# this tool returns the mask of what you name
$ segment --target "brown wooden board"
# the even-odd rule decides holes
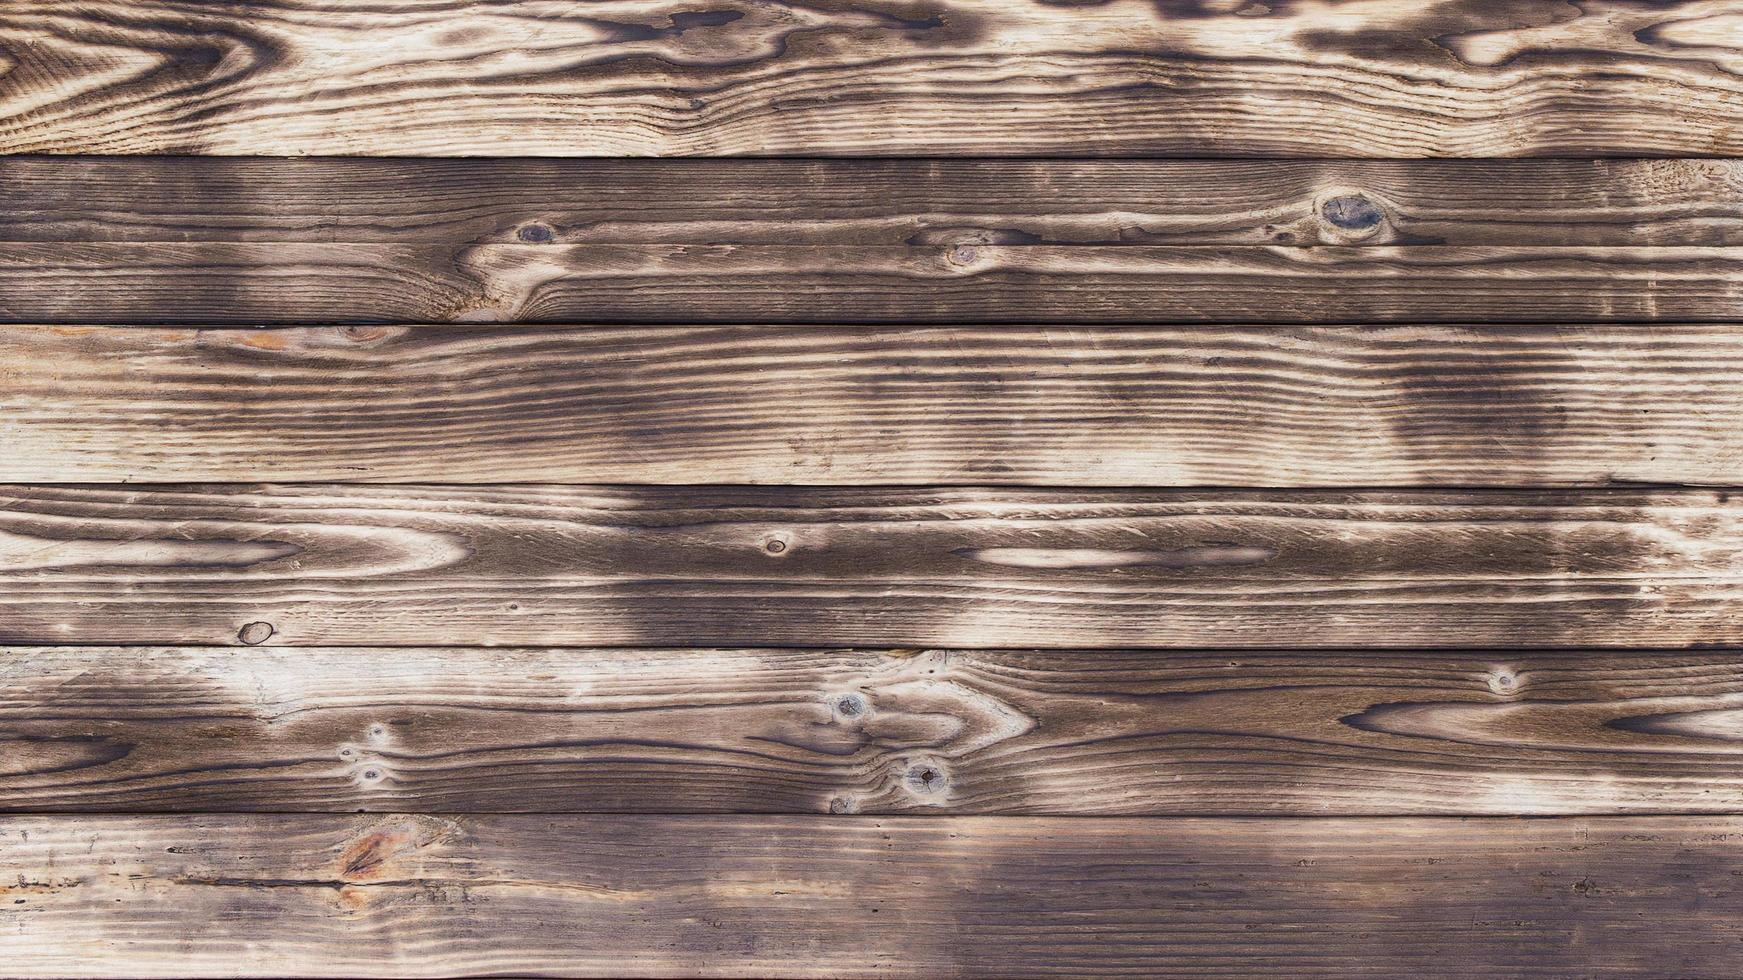
[[[685,646],[1063,647],[1672,647],[1742,643],[1743,505],[1727,492],[1151,492],[942,489],[248,486],[178,488],[0,487],[0,641],[16,643],[383,645],[475,644]]]
[[[0,152],[247,155],[586,156],[651,155],[1258,155],[1328,157],[1736,155],[1743,152],[1737,11],[1731,0],[1588,0],[1448,0],[1305,3],[1181,0],[1055,4],[949,0],[924,4],[721,0],[705,10],[673,0],[613,0],[579,6],[554,0],[452,3],[406,0],[236,3],[10,0],[0,12],[0,59],[10,66],[0,90]]]
[[[71,243],[0,242],[0,321],[90,323],[528,322],[1067,322],[1208,323],[1719,321],[1743,320],[1743,247],[1387,247],[958,245],[913,247],[494,244],[457,246],[401,244],[234,242],[166,243],[117,242]]]
[[[1480,652],[1476,654],[1046,651],[255,649],[32,647],[0,651],[0,808],[15,812],[170,811],[671,812],[1139,814],[1495,814],[1743,812],[1743,663],[1736,654]]]
[[[983,483],[1066,486],[1550,486],[1642,482],[1743,484],[1737,422],[1743,418],[1743,330],[1731,325],[1228,327],[596,327],[375,326],[229,330],[0,326],[0,366],[7,388],[0,425],[0,482],[236,481],[911,484]]]
[[[429,160],[376,158],[0,157],[0,241],[293,242],[830,245],[1367,245],[1544,246],[1743,245],[1743,164],[1735,160],[1057,160],[529,159]]]
[[[0,4],[0,976],[1146,977],[1722,977],[1743,958],[1743,211],[1743,0],[719,0],[702,6],[665,0],[6,0]]]
[[[0,850],[21,873],[0,887],[0,951],[9,973],[36,976],[434,976],[438,975],[896,977],[1051,975],[1156,976],[1723,976],[1732,973],[1743,927],[1736,871],[1743,856],[1743,824],[1735,818],[1452,820],[947,819],[468,816],[225,815],[221,816],[10,817],[0,823]]]

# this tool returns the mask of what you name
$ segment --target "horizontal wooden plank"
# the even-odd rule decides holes
[[[460,246],[340,243],[0,243],[0,319],[17,323],[351,323],[476,321],[767,322],[1372,322],[1743,320],[1743,247],[1556,248],[1399,246],[1313,249],[1276,246],[747,246],[495,244]]]
[[[1517,814],[1743,812],[1743,660],[1736,654],[1616,654],[1224,653],[743,650],[262,649],[42,647],[0,652],[0,808],[9,811],[234,811],[970,813],[1071,814]]]
[[[1743,823],[1728,817],[1507,820],[897,819],[833,818],[229,815],[196,817],[13,817],[0,821],[0,842],[10,866],[0,939],[6,974],[25,976],[448,976],[457,975],[795,977],[1082,976],[1729,976],[1743,932],[1737,877],[1743,866]]]
[[[1735,0],[1430,2],[1013,4],[996,0],[949,0],[922,6],[723,0],[706,11],[671,0],[617,0],[580,7],[548,0],[453,4],[403,0],[358,4],[258,0],[244,5],[168,0],[143,9],[127,0],[11,0],[0,13],[0,57],[11,66],[0,89],[0,152],[262,155],[612,156],[631,155],[1244,155],[1402,157],[1739,155],[1743,146],[1734,108],[1743,97]]]
[[[1038,491],[973,488],[882,490],[499,487],[213,486],[177,488],[0,487],[0,641],[19,643],[263,643],[358,645],[494,644],[671,646],[1212,647],[1637,647],[1743,643],[1743,504],[1726,492],[1363,493]]]
[[[1006,244],[1153,245],[1743,245],[1743,161],[1731,160],[1044,160],[520,159],[0,157],[0,240],[52,242],[133,241],[243,241],[478,244],[550,241],[569,244],[957,245]]]
[[[1066,486],[1566,486],[1629,482],[1743,485],[1743,330],[1735,325],[1492,327],[889,327],[332,327],[234,330],[0,326],[0,373],[8,382],[0,418],[0,482],[240,481],[867,484],[985,483]]]

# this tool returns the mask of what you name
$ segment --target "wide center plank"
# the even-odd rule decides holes
[[[15,642],[409,645],[436,644],[1049,647],[1666,646],[1743,642],[1743,505],[1727,492],[1397,493],[1028,491],[979,488],[881,490],[508,487],[220,486],[173,488],[0,487],[0,640]]]

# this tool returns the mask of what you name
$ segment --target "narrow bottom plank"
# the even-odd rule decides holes
[[[1013,975],[1570,976],[1734,974],[1743,937],[1743,819],[1717,817],[1501,819],[1279,819],[831,818],[239,815],[190,817],[15,817],[0,822],[8,882],[0,890],[0,969],[9,975],[125,974],[139,976],[536,974],[558,976],[1009,976]]]

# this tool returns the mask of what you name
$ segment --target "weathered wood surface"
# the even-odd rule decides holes
[[[0,242],[0,319],[16,322],[85,323],[338,323],[463,321],[604,322],[1368,322],[1725,321],[1743,319],[1743,247],[1443,247],[1303,248],[1284,246],[769,246],[496,244],[458,246],[342,243],[56,243]]]
[[[1743,643],[1743,504],[1724,492],[1393,493],[1032,491],[964,488],[887,490],[500,487],[214,486],[179,488],[0,487],[0,642],[719,646],[1162,647],[1637,647]]]
[[[1048,975],[1201,976],[1730,976],[1743,935],[1743,823],[1735,818],[1280,820],[965,818],[949,819],[458,816],[225,815],[194,817],[13,817],[0,821],[0,854],[22,873],[0,887],[0,972],[24,976],[297,976],[450,975],[900,977]]]
[[[838,160],[498,159],[494,160],[0,157],[0,240],[54,242],[133,241],[654,244],[873,245],[1042,244],[1115,245],[1743,245],[1743,162],[1735,160],[1311,160]]]
[[[1739,10],[1733,0],[1559,2],[1555,0],[1297,3],[1123,2],[1076,4],[958,0],[921,5],[725,0],[704,11],[670,0],[614,0],[579,7],[555,0],[472,3],[259,0],[249,3],[12,0],[0,12],[0,152],[442,156],[793,155],[1269,155],[1318,157],[1739,155],[1743,146],[1735,108],[1743,96]]]
[[[1277,654],[996,651],[302,649],[101,648],[8,648],[0,659],[0,808],[10,811],[131,811],[710,812],[1134,814],[1517,814],[1743,812],[1743,662],[1736,654]]]
[[[0,326],[0,481],[58,483],[232,481],[910,484],[988,483],[1066,486],[1543,486],[1640,482],[1743,485],[1743,330],[1731,325],[1667,325],[1143,328],[1133,327],[343,327],[234,330]]]

